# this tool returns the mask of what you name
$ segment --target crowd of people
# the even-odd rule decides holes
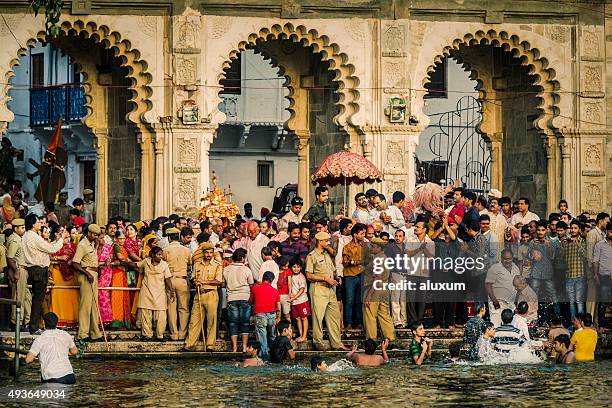
[[[608,329],[607,307],[612,290],[612,226],[607,213],[571,215],[566,202],[560,201],[558,211],[541,218],[530,210],[530,201],[523,196],[514,202],[494,189],[486,197],[458,187],[447,193],[444,207],[426,211],[405,211],[410,198],[398,190],[389,198],[372,189],[355,196],[356,210],[350,215],[328,213],[328,189],[317,187],[315,203],[305,212],[301,197],[293,197],[289,213],[276,215],[263,208],[258,218],[249,203],[238,219],[191,219],[175,214],[141,222],[114,216],[105,226],[95,224],[95,206],[91,189],[68,205],[68,194],[61,192],[57,202],[28,208],[16,195],[7,194],[2,198],[0,252],[0,271],[4,271],[11,295],[25,306],[18,322],[13,309],[11,323],[33,334],[41,334],[43,315],[52,311],[57,317],[57,328],[76,329],[78,341],[103,341],[103,331],[140,329],[143,341],[184,341],[184,351],[194,350],[200,340],[207,350],[216,350],[223,331],[228,334],[233,352],[241,351],[265,360],[276,361],[310,336],[316,350],[328,349],[323,339],[325,326],[331,349],[347,350],[341,339],[347,331],[364,328],[366,339],[393,347],[397,330],[411,326],[414,336],[410,350],[419,365],[431,355],[431,342],[425,337],[424,328],[458,328],[466,324],[466,341],[474,357],[488,349],[488,339],[502,336],[504,340],[493,348],[502,349],[510,337],[527,337],[534,326],[564,327],[573,331],[588,326],[601,333]],[[465,258],[483,260],[459,274],[440,264],[425,264],[408,274],[396,267],[386,268],[382,276],[370,273],[377,260],[399,256]],[[407,277],[417,283],[459,281],[467,284],[465,292],[433,299],[428,290],[378,290],[373,283],[374,278],[396,283]],[[565,344],[566,333],[560,333],[550,344]],[[255,352],[248,339],[254,330],[258,342]],[[573,346],[557,347],[566,360]]]

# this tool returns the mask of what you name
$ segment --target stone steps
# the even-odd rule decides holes
[[[184,341],[141,341],[139,331],[107,331],[108,343],[102,342],[85,343],[85,352],[83,356],[87,358],[163,358],[186,357],[208,357],[221,360],[228,359],[236,359],[242,357],[242,353],[231,353],[231,342],[226,340],[217,341],[214,352],[206,352],[201,341],[196,345],[194,352],[178,352],[184,345]],[[462,341],[463,329],[426,329],[426,335],[433,340],[433,352],[437,355],[446,353],[450,344]],[[412,336],[410,330],[400,329],[395,331],[398,338],[393,343],[397,348],[389,351],[389,355],[408,355],[408,349]],[[343,343],[349,348],[356,343],[360,348],[365,337],[363,330],[350,330],[343,333]],[[612,357],[612,335],[607,334],[600,337],[597,353],[600,357]],[[296,344],[296,350],[300,354],[307,355],[320,352],[315,350],[311,341]],[[13,332],[0,332],[0,345],[13,346],[15,341]],[[33,341],[34,337],[28,333],[22,333],[20,341],[21,347],[27,350]],[[327,354],[342,355],[346,352],[336,351],[328,351]],[[329,348],[329,340],[323,340],[324,345]],[[255,340],[255,334],[251,333],[250,340]],[[225,332],[221,332],[221,336],[225,336]],[[6,356],[7,352],[0,352]]]
[[[106,331],[108,343],[102,342],[86,343],[86,350],[85,355],[96,356],[126,356],[130,355],[139,356],[155,356],[183,354],[196,355],[204,354],[208,355],[213,354],[221,358],[225,355],[235,357],[236,353],[231,353],[231,342],[227,340],[217,341],[214,352],[206,352],[201,341],[196,344],[195,352],[185,353],[178,352],[184,345],[184,341],[142,341],[140,331]],[[461,341],[463,330],[426,330],[428,337],[432,338],[435,352],[445,352],[451,343]],[[398,348],[392,353],[405,353],[412,338],[410,330],[400,329],[395,332],[398,338],[392,343]],[[365,337],[364,330],[348,330],[343,333],[342,339],[345,345],[350,348],[354,344],[361,345]],[[14,345],[14,332],[0,332],[0,344],[10,346]],[[296,352],[316,352],[311,341],[304,342],[296,344]],[[34,337],[28,333],[22,333],[20,340],[21,347],[27,350],[33,341]],[[322,343],[329,348],[329,342],[326,338]],[[255,340],[255,334],[251,333],[250,340]],[[225,337],[226,333],[221,332],[221,336]],[[72,336],[77,334],[71,331]],[[340,354],[345,352],[336,352]]]

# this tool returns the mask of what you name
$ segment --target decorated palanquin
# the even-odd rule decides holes
[[[237,216],[240,212],[237,204],[231,202],[230,198],[232,194],[231,192],[222,190],[217,184],[218,179],[213,171],[212,182],[212,191],[207,191],[203,196],[201,200],[202,204],[199,215],[200,220],[217,218],[219,219],[226,218],[231,222],[235,221]]]

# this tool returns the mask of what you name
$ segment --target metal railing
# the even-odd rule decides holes
[[[74,121],[79,120],[86,115],[84,91],[83,87],[79,85],[60,85],[56,86],[30,88],[30,126],[53,125],[57,122],[59,116],[61,115],[64,121]]]
[[[11,299],[0,298],[0,304],[4,304],[15,305],[16,309],[15,323],[15,343],[14,347],[1,346],[0,350],[14,352],[14,379],[17,380],[19,373],[19,362],[20,364],[19,355],[22,354],[28,354],[19,348],[20,344],[21,303],[20,301]]]

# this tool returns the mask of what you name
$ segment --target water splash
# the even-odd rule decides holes
[[[330,372],[336,372],[350,370],[355,369],[355,366],[348,360],[346,359],[342,359],[338,361],[329,365],[327,371]]]

